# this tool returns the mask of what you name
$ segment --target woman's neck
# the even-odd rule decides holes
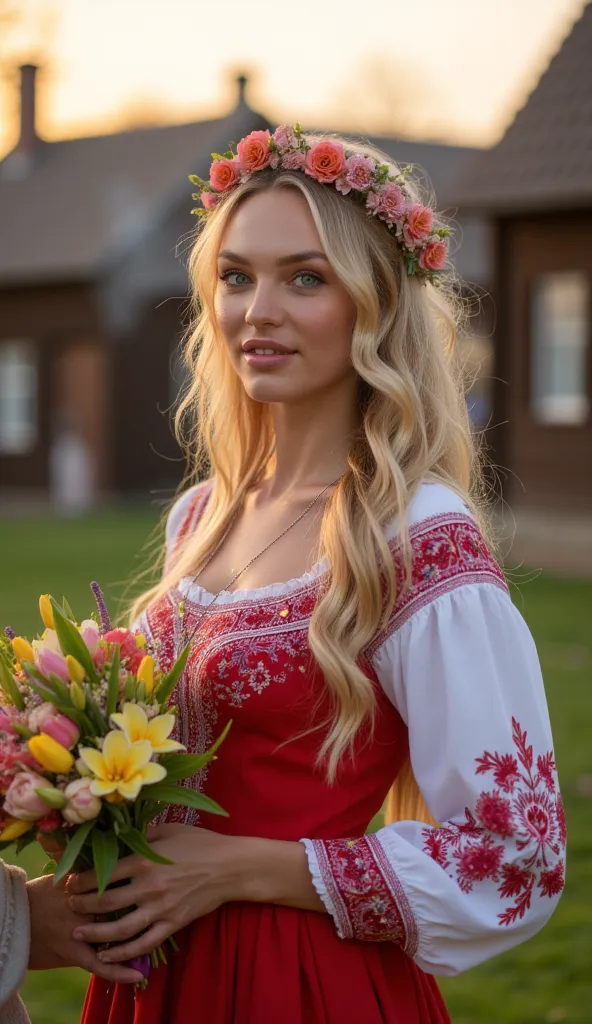
[[[309,488],[320,488],[339,478],[345,472],[353,434],[358,427],[357,382],[355,390],[350,386],[345,394],[344,387],[302,402],[272,404],[275,439],[275,452],[263,480],[267,499],[280,498],[288,492],[305,491]]]

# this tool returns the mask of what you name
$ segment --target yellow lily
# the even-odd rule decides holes
[[[45,626],[50,629],[55,629],[53,609],[51,604],[50,595],[46,594],[40,596],[39,603],[39,608],[42,620]]]
[[[145,686],[146,694],[151,695],[154,685],[154,658],[149,655],[145,655],[140,663],[137,673],[137,678],[139,682],[143,682]]]
[[[155,753],[166,753],[185,749],[181,743],[168,738],[175,725],[175,716],[171,714],[159,715],[149,719],[143,709],[135,703],[128,702],[124,704],[122,713],[113,713],[110,720],[121,729],[131,743],[147,739]]]
[[[20,837],[31,828],[32,822],[8,817],[4,827],[0,833],[0,841],[5,842],[10,842]]]
[[[28,740],[28,747],[35,760],[47,770],[56,774],[68,774],[74,764],[74,757],[64,746],[47,734],[40,734]]]
[[[125,734],[118,730],[113,730],[105,737],[102,751],[91,748],[81,748],[80,757],[85,765],[90,769],[95,777],[90,786],[92,795],[109,798],[113,793],[129,800],[136,800],[142,786],[160,782],[166,775],[165,767],[151,761],[153,750],[151,744],[145,740],[131,743]]]
[[[18,662],[22,663],[22,661],[27,660],[34,663],[34,654],[32,646],[26,638],[17,635],[12,641],[12,646]]]

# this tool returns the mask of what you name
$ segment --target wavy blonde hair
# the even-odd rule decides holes
[[[347,470],[328,501],[322,523],[319,554],[327,557],[332,571],[311,617],[308,634],[310,649],[324,676],[331,701],[331,718],[321,724],[325,731],[317,759],[326,761],[328,781],[333,782],[342,756],[349,750],[363,722],[373,724],[376,703],[373,685],[360,666],[364,651],[392,610],[398,592],[393,561],[384,528],[397,517],[404,556],[409,571],[411,558],[406,515],[413,494],[426,477],[451,487],[476,511],[479,471],[461,382],[451,359],[460,312],[458,294],[453,283],[441,288],[406,275],[394,235],[380,222],[370,217],[353,195],[344,196],[298,171],[260,171],[228,193],[197,235],[189,260],[193,315],[183,341],[190,382],[175,416],[175,431],[192,468],[183,486],[210,471],[216,482],[199,530],[187,538],[160,582],[134,602],[132,617],[160,598],[184,576],[197,572],[224,534],[246,494],[268,464],[275,447],[270,407],[250,399],[233,367],[215,320],[214,303],[217,280],[217,257],[224,231],[235,211],[249,196],[264,189],[295,188],[305,197],[330,263],[356,304],[357,316],[352,338],[351,359],[359,378],[360,425],[350,447]],[[390,816],[398,817],[402,808],[414,818],[432,821],[407,765],[390,796]],[[371,146],[356,144],[356,150],[391,164],[389,157]],[[307,134],[309,144],[327,136]]]

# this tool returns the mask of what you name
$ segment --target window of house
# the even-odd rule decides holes
[[[31,342],[24,340],[0,341],[0,453],[12,455],[26,455],[33,449],[37,441],[38,427],[37,407],[38,401],[38,369],[35,349]]]
[[[586,421],[590,406],[587,363],[590,331],[590,287],[588,278],[582,271],[543,274],[536,280],[533,292],[531,354],[531,401],[534,414],[538,422],[561,425],[576,425]]]

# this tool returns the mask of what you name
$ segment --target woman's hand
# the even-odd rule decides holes
[[[71,909],[77,914],[96,915],[124,910],[135,905],[135,909],[117,921],[89,922],[79,923],[74,932],[74,938],[90,943],[117,943],[121,944],[98,953],[104,963],[125,961],[149,953],[171,936],[193,920],[209,913],[227,901],[240,898],[239,882],[241,837],[232,837],[185,825],[163,825],[148,830],[148,840],[156,852],[174,862],[170,865],[157,864],[137,855],[121,858],[112,875],[112,882],[126,880],[129,884],[109,889],[99,899],[95,872],[89,871],[70,877],[66,885]]]

